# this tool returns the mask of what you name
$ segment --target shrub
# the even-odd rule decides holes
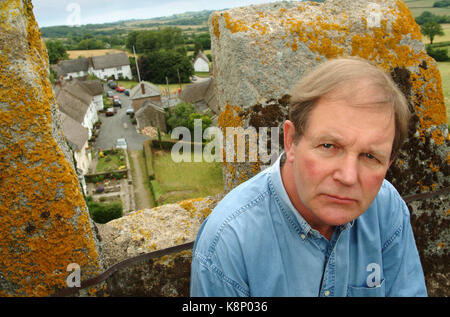
[[[448,50],[445,48],[436,48],[430,45],[428,45],[426,46],[427,54],[429,55],[437,61],[441,62],[442,61],[449,61],[450,59],[448,55]]]
[[[153,166],[152,152],[151,147],[151,142],[150,140],[143,143],[143,149],[145,161],[146,168],[147,170],[147,174],[150,180],[154,179],[155,177]]]
[[[151,188],[154,200],[156,202],[159,204],[160,203],[159,200],[163,193],[160,185],[157,180],[154,180],[154,179],[150,181]]]
[[[104,204],[93,202],[88,204],[89,213],[92,220],[93,220],[97,223],[104,224],[114,219],[120,218],[123,214],[123,209],[120,203],[108,204]]]

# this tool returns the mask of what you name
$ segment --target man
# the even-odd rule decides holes
[[[319,66],[306,76],[294,87],[289,116],[284,125],[284,154],[269,168],[232,190],[217,206],[201,227],[194,247],[191,276],[191,296],[427,296],[423,273],[409,220],[409,211],[397,191],[384,177],[407,134],[408,121],[410,114],[406,100],[389,75],[363,60],[348,58],[328,61]]]

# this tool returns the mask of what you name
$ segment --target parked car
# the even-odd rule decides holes
[[[115,147],[117,148],[121,148],[126,150],[127,148],[127,143],[125,139],[126,138],[120,138],[116,140],[116,144]]]
[[[111,107],[107,109],[106,112],[106,116],[113,116],[116,112],[116,110],[112,107]]]
[[[114,92],[112,91],[107,91],[106,95],[107,93],[107,97],[111,97],[109,98],[113,97]]]
[[[109,88],[110,87],[111,89],[115,89],[117,87],[117,83],[115,83],[115,82],[111,80],[107,82],[109,83],[107,84]]]
[[[114,89],[118,92],[124,92],[125,90],[126,89],[122,86],[119,86]]]
[[[116,107],[120,107],[120,108],[122,107],[121,102],[119,99],[114,99],[113,102],[113,106]]]
[[[130,90],[128,89],[127,88],[124,92],[124,93],[126,96],[130,96]]]
[[[126,110],[126,114],[129,115],[135,114],[134,113],[134,109],[131,107],[130,107]]]

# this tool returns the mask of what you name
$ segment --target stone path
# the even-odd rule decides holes
[[[134,191],[136,206],[136,210],[147,209],[153,208],[155,205],[149,189],[147,189],[145,183],[144,183],[146,175],[145,170],[143,171],[140,166],[138,158],[141,152],[137,151],[129,151],[130,155],[130,159],[133,163],[135,171],[132,176],[133,177]]]

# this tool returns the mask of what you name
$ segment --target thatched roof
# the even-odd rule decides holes
[[[72,148],[74,148],[78,151],[81,150],[88,140],[89,136],[88,129],[84,127],[78,122],[67,115],[63,112],[60,112],[60,116],[62,125],[63,133],[68,142],[73,145]]]
[[[57,102],[59,106],[60,111],[64,113],[81,124],[92,101],[92,97],[80,83],[76,79],[71,81],[65,82],[63,86],[59,89],[55,89],[55,94]]]
[[[213,77],[208,79],[201,81],[197,83],[186,86],[180,96],[181,100],[188,103],[199,104],[204,103],[210,109],[217,114],[219,113],[217,103],[217,99],[215,93],[215,86]]]
[[[87,72],[89,67],[89,62],[88,58],[76,58],[78,59],[60,61],[58,64],[52,65],[53,70],[60,76],[60,75],[65,76],[70,73],[77,73],[81,71]]]
[[[101,69],[110,68],[128,65],[130,64],[128,56],[124,53],[116,53],[114,54],[108,54],[100,56],[93,56],[92,58],[93,68],[96,69]]]

